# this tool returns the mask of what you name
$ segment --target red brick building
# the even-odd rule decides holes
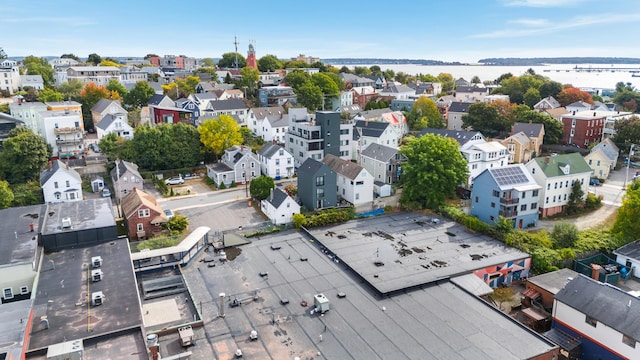
[[[133,188],[135,189],[121,200],[121,205],[130,240],[144,240],[162,231],[162,225],[168,221],[168,219],[163,210],[157,203],[154,196],[146,193],[138,188]]]
[[[604,124],[606,120],[606,116],[604,113],[596,111],[582,111],[580,112],[575,112],[562,115],[561,120],[563,124],[563,144],[574,144],[581,148],[586,149],[592,142],[599,142],[602,140]]]
[[[194,122],[191,118],[191,112],[180,108],[174,107],[168,107],[154,106],[150,106],[150,111],[152,119],[153,125],[157,124],[166,123],[174,124],[179,122],[190,125],[194,125]]]

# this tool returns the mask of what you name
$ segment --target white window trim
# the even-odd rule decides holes
[[[14,295],[13,294],[12,288],[3,288],[3,293],[2,293],[3,298],[8,300],[9,299],[13,299]],[[8,292],[7,291],[8,289]],[[8,297],[7,295],[8,294]]]

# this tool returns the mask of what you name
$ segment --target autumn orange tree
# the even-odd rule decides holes
[[[561,106],[566,106],[575,102],[582,101],[593,105],[594,103],[591,94],[574,87],[566,87],[557,95],[557,99]]]
[[[87,83],[80,92],[79,100],[82,105],[83,118],[85,129],[93,129],[94,125],[91,116],[91,108],[101,99],[106,99],[121,100],[119,93],[112,91],[108,91],[105,86],[99,86],[93,83]]]

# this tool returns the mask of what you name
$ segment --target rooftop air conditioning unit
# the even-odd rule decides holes
[[[100,268],[102,264],[102,260],[101,256],[96,256],[91,258],[91,264],[92,268]]]
[[[102,280],[103,278],[103,274],[102,270],[98,269],[96,269],[91,271],[91,278],[92,282],[97,282]]]
[[[103,304],[104,300],[104,295],[102,291],[97,291],[99,292],[93,292],[91,295],[91,301],[93,306],[98,306]]]
[[[71,228],[71,218],[69,217],[64,217],[62,220],[62,227],[63,229],[67,229]]]

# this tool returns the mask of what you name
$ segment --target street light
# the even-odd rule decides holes
[[[631,160],[631,156],[633,155],[633,150],[636,145],[635,144],[631,144],[629,152],[627,159],[627,162],[626,173],[623,186],[623,190],[626,190],[626,185],[628,177],[629,172],[629,168]]]

